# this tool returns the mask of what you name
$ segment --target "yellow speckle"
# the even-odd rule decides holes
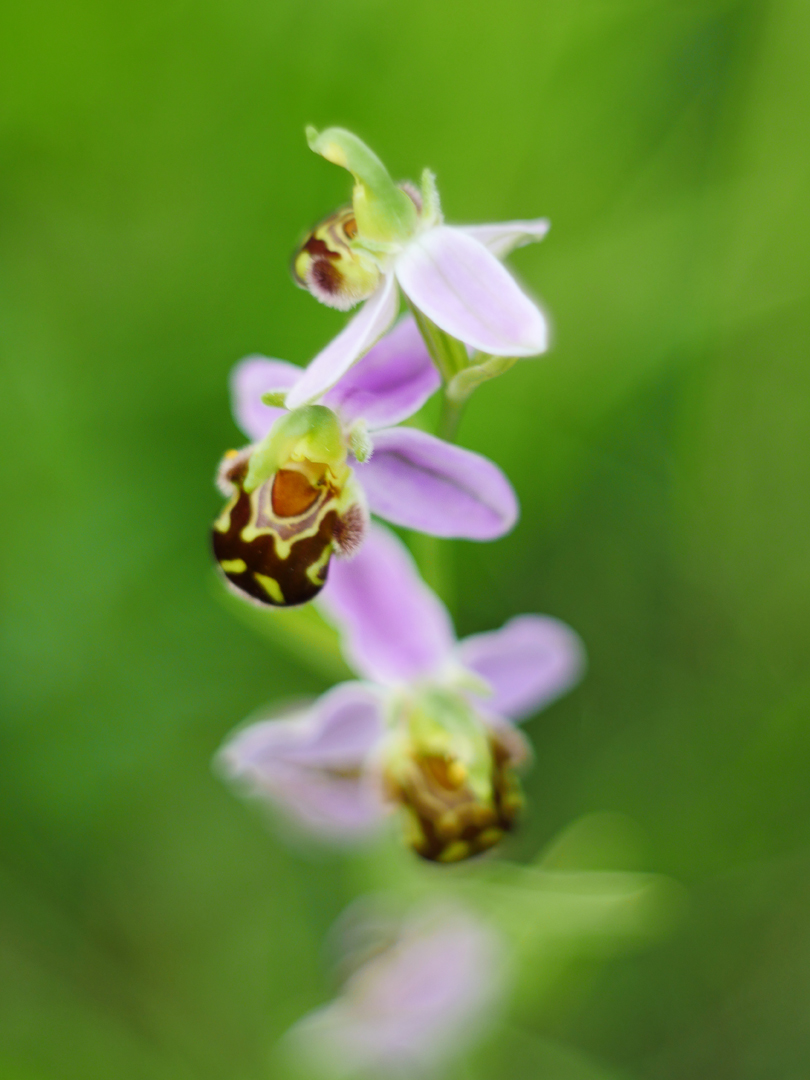
[[[231,500],[225,508],[220,516],[215,522],[213,527],[215,531],[225,534],[230,530],[230,514],[234,504],[234,500]]]
[[[237,559],[227,560],[223,560],[219,563],[222,569],[225,573],[233,573],[235,574],[242,573],[247,570],[247,565],[243,559]]]
[[[448,779],[453,786],[460,787],[464,782],[468,775],[468,771],[464,764],[458,760],[454,760],[448,765],[447,772]]]
[[[306,575],[314,585],[321,585],[323,582],[323,570],[328,563],[332,552],[332,546],[330,542],[325,548],[320,557],[306,569]]]
[[[441,853],[438,857],[438,861],[445,863],[460,861],[468,857],[470,850],[469,843],[459,840],[448,845]]]
[[[225,452],[224,458],[231,459],[238,456],[238,451],[234,449],[230,449]]]
[[[254,577],[272,600],[279,604],[284,604],[285,600],[278,582],[274,579],[268,576],[254,572]]]
[[[478,835],[477,842],[481,848],[486,848],[491,847],[498,843],[503,838],[503,831],[499,828],[493,827],[483,831]]]

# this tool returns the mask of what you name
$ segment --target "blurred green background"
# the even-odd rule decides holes
[[[355,888],[344,860],[287,848],[210,773],[210,756],[232,726],[271,697],[321,691],[328,683],[233,617],[213,588],[206,530],[220,503],[210,480],[221,451],[240,440],[229,414],[225,379],[234,361],[252,350],[305,363],[343,323],[291,284],[287,260],[300,232],[347,196],[346,176],[307,151],[302,126],[344,123],[366,138],[398,177],[434,168],[451,223],[549,215],[554,227],[544,244],[518,252],[512,262],[553,313],[556,347],[477,392],[462,425],[460,441],[495,458],[513,477],[524,511],[515,534],[493,545],[455,544],[458,632],[487,630],[518,611],[553,612],[583,634],[592,667],[581,688],[527,725],[538,752],[527,786],[533,812],[514,853],[529,858],[569,821],[593,809],[628,813],[648,838],[644,865],[682,880],[692,897],[686,918],[667,942],[602,967],[588,988],[535,1015],[534,1032],[570,1045],[613,1075],[658,1080],[798,1080],[810,1074],[810,576],[809,337],[810,7],[805,0],[514,0],[393,4],[377,0],[202,0],[198,4],[34,0],[4,7],[0,20],[2,390],[0,396],[3,477],[0,943],[0,1076],[3,1080],[256,1079],[268,1075],[268,1048],[289,1023],[331,993],[321,959],[322,937]],[[593,1076],[570,1065],[517,1066],[505,1057],[488,1075]]]

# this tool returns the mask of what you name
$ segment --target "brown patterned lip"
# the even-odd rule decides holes
[[[280,556],[276,547],[277,530],[269,527],[249,540],[244,539],[243,532],[253,519],[253,507],[250,497],[240,488],[230,511],[225,532],[213,528],[212,542],[215,559],[231,586],[241,594],[264,605],[275,606],[293,606],[305,603],[317,596],[327,579],[329,555],[316,575],[311,573],[312,568],[319,565],[331,548],[338,515],[334,508],[324,513],[315,533],[290,543],[286,556]],[[275,585],[268,587],[268,580]]]
[[[405,807],[409,822],[409,842],[416,854],[431,862],[455,862],[480,854],[497,843],[514,828],[523,804],[519,782],[512,767],[509,752],[496,736],[491,739],[492,763],[492,801],[482,801],[469,788],[466,781],[466,770],[456,761],[438,754],[422,754],[413,758],[409,768],[395,776],[385,775],[385,784],[388,797]]]
[[[308,253],[315,259],[327,258],[326,259],[336,260],[340,258],[340,253],[331,249],[324,240],[312,233],[302,246],[302,249]]]
[[[326,259],[318,258],[312,264],[309,271],[309,275],[315,284],[328,294],[333,295],[341,292],[344,280],[344,276],[338,268]]]

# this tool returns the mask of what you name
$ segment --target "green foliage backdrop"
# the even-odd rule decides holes
[[[346,196],[345,176],[306,150],[303,124],[346,124],[368,140],[398,177],[435,169],[449,220],[463,222],[549,215],[554,227],[544,244],[517,253],[513,263],[553,314],[556,347],[477,392],[462,425],[462,442],[493,457],[513,476],[524,510],[517,532],[494,545],[455,544],[455,616],[460,633],[491,628],[516,611],[552,612],[579,629],[590,651],[590,674],[579,690],[528,725],[538,753],[527,786],[533,813],[513,854],[528,857],[578,814],[602,809],[630,814],[646,837],[645,867],[674,875],[690,890],[690,911],[670,940],[561,989],[558,1007],[528,1017],[535,1034],[578,1050],[529,1066],[520,1058],[490,1061],[487,1076],[542,1075],[557,1080],[619,1075],[656,1080],[797,1080],[810,1072],[810,694],[809,221],[810,9],[805,0],[410,0],[241,0],[180,3],[31,0],[0,13],[0,80],[3,532],[0,757],[0,1076],[4,1080],[259,1080],[275,1036],[332,991],[320,957],[323,934],[355,890],[348,863],[284,846],[211,775],[209,758],[230,727],[272,697],[321,691],[326,682],[232,617],[211,577],[206,529],[220,502],[210,480],[220,452],[240,439],[227,411],[226,376],[234,360],[253,351],[305,363],[343,321],[291,285],[287,260],[300,232]]]

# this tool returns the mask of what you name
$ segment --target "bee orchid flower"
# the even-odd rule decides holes
[[[491,540],[509,531],[518,517],[518,501],[505,474],[490,460],[417,429],[395,426],[418,410],[438,386],[439,378],[413,319],[408,316],[315,404],[288,411],[281,404],[308,375],[307,370],[280,360],[250,357],[237,364],[232,376],[234,418],[253,445],[225,456],[219,473],[220,486],[229,500],[213,528],[213,546],[218,565],[235,591],[259,603],[286,607],[311,600],[324,586],[332,553],[352,555],[363,541],[369,511],[398,525],[443,537]]]
[[[349,170],[355,179],[352,204],[329,216],[306,237],[293,262],[296,281],[322,302],[344,311],[364,299],[364,307],[311,363],[306,376],[290,392],[288,403],[293,408],[316,400],[345,373],[392,324],[399,308],[399,288],[416,310],[451,337],[486,356],[519,358],[543,353],[549,344],[546,318],[499,261],[514,248],[543,238],[550,227],[546,219],[461,227],[444,225],[433,175],[428,170],[423,174],[421,192],[410,184],[396,185],[374,153],[351,132],[331,127],[319,134],[313,128],[307,131],[310,147],[324,158]]]
[[[362,681],[342,683],[291,717],[261,719],[230,737],[219,757],[224,773],[245,792],[274,804],[305,829],[327,839],[357,839],[376,829],[388,808],[397,805],[404,809],[407,841],[419,855],[431,861],[454,862],[490,848],[512,827],[523,802],[514,769],[528,757],[528,744],[515,725],[569,689],[581,676],[584,653],[577,634],[554,618],[528,614],[511,619],[501,629],[456,641],[447,608],[422,580],[407,549],[388,529],[373,524],[361,551],[350,561],[336,563],[319,605],[340,632],[345,656]]]

